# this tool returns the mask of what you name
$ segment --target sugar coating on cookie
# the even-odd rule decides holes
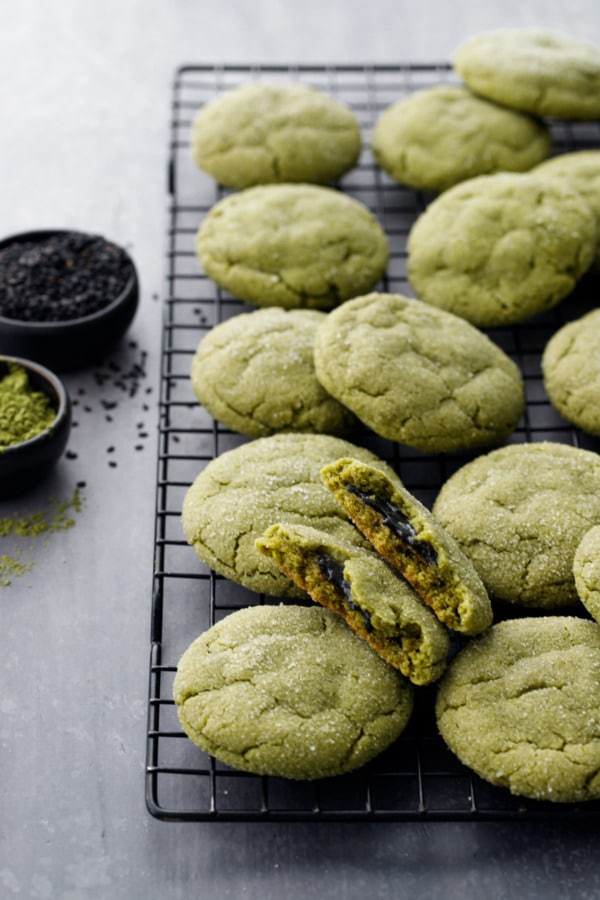
[[[501,441],[515,429],[524,409],[524,392],[521,374],[513,361],[483,333],[461,318],[422,302],[395,294],[373,293],[349,300],[331,312],[318,330],[315,341],[315,366],[317,376],[327,391],[355,413],[361,421],[379,435],[426,452],[445,452],[494,444]]]
[[[313,356],[315,333],[326,314],[316,310],[286,310],[272,306],[232,317],[211,329],[202,340],[194,355],[190,373],[191,383],[196,397],[214,418],[232,430],[254,438],[285,431],[345,434],[357,425],[354,414],[327,393],[316,377]]]
[[[468,179],[438,196],[415,221],[408,238],[408,278],[417,295],[426,302],[454,313],[483,328],[520,323],[555,306],[570,293],[591,264],[595,254],[597,231],[595,216],[580,194],[556,179],[545,178],[529,173],[497,173]]]
[[[433,515],[452,535],[476,568],[492,599],[524,608],[551,610],[569,607],[578,602],[572,570],[575,551],[585,532],[600,521],[600,454],[553,441],[509,445],[476,458],[459,469],[443,484],[433,505]]]
[[[462,762],[492,784],[507,788],[515,795],[552,802],[578,802],[600,798],[600,626],[594,622],[570,616],[548,616],[504,621],[497,624],[459,651],[440,682],[436,702],[436,713],[439,730],[448,746]]]
[[[194,119],[191,138],[193,158],[197,166],[210,174],[224,186],[240,189],[259,184],[283,182],[310,182],[323,183],[335,181],[357,163],[361,150],[361,136],[359,122],[350,107],[322,91],[299,84],[280,85],[258,82],[229,89],[200,109]]]
[[[384,109],[377,120],[372,137],[372,148],[377,163],[396,181],[417,189],[440,192],[468,178],[499,171],[526,171],[546,158],[550,152],[551,140],[548,127],[538,119],[503,107],[476,95],[462,85],[437,85],[413,93]]]
[[[341,438],[327,435],[282,433],[250,441],[221,454],[206,465],[185,493],[182,509],[182,524],[185,537],[202,561],[218,573],[252,590],[274,596],[306,596],[268,559],[255,548],[255,540],[274,522],[309,524],[359,545],[368,546],[367,542],[344,514],[331,494],[321,482],[320,472],[324,465],[343,455],[356,456],[391,471],[390,467],[372,453]]]
[[[600,525],[596,525],[585,533],[575,552],[573,567],[573,572],[578,596],[589,613],[596,621],[600,623]]]
[[[374,550],[363,549],[311,526],[274,524],[255,542],[258,550],[275,561],[279,568],[318,603],[337,614],[388,663],[417,685],[429,684],[438,679],[445,668],[449,650],[449,638],[446,630],[404,579],[398,576]]]
[[[530,173],[546,178],[550,177],[559,179],[581,194],[590,207],[596,219],[597,227],[597,234],[596,253],[591,268],[596,272],[600,271],[600,150],[594,149],[563,153],[544,161],[533,168]]]
[[[435,519],[427,508],[408,491],[398,476],[393,477],[357,459],[343,458],[323,467],[321,478],[343,509],[378,552],[410,584],[441,622],[455,631],[471,635],[479,633],[491,625],[493,614],[487,591],[469,558],[463,553],[454,539]]]
[[[545,388],[551,403],[564,418],[584,431],[600,437],[600,310],[596,309],[577,319],[562,326],[547,342],[542,355],[542,369]]]
[[[350,196],[328,187],[305,184],[273,184],[254,187],[227,196],[212,207],[199,228],[195,244],[198,257],[206,273],[219,285],[243,300],[259,306],[330,309],[344,300],[373,288],[385,272],[389,251],[387,237],[377,219],[367,206]]]
[[[538,115],[569,119],[593,119],[600,116],[600,47],[568,35],[542,27],[497,29],[472,36],[455,51],[453,62],[454,68],[467,85],[476,93],[510,107]]]
[[[320,607],[285,606],[252,606],[230,614],[195,640],[180,659],[172,688],[180,722],[187,736],[203,750],[235,769],[292,779],[316,779],[338,775],[362,766],[387,747],[403,732],[413,709],[413,687],[348,628],[340,617]]]

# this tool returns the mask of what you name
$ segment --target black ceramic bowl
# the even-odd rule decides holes
[[[138,276],[134,263],[123,248],[118,247],[130,265],[131,272],[122,291],[98,311],[76,318],[65,319],[58,321],[32,321],[0,315],[0,353],[33,360],[57,372],[80,369],[98,362],[114,348],[129,327],[137,309],[139,294]],[[85,237],[85,233],[60,229],[17,233],[0,241],[0,251],[13,243],[37,242],[41,244],[49,238],[72,235]]]
[[[9,498],[25,492],[40,482],[56,463],[64,452],[69,436],[71,424],[71,406],[68,393],[62,382],[54,373],[35,362],[21,358],[0,356],[0,379],[8,373],[8,363],[14,363],[26,370],[30,386],[37,391],[43,391],[49,398],[56,411],[56,415],[50,427],[31,439],[0,449],[0,498]]]

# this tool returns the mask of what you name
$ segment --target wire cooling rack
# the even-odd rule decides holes
[[[222,617],[243,606],[270,601],[222,578],[203,565],[184,540],[180,519],[183,497],[195,477],[215,456],[242,443],[244,439],[217,425],[195,400],[188,377],[194,351],[211,326],[249,308],[213,283],[203,274],[194,254],[194,237],[204,215],[226,192],[191,162],[190,127],[196,110],[231,87],[253,80],[311,85],[341,99],[354,109],[363,131],[363,149],[358,166],[339,181],[339,188],[369,206],[386,230],[391,248],[389,267],[379,289],[414,296],[406,277],[406,238],[413,222],[431,198],[395,184],[375,165],[369,148],[372,127],[383,108],[414,91],[456,79],[448,64],[379,66],[322,65],[257,66],[184,66],[176,71],[173,87],[168,186],[167,271],[161,358],[161,384],[148,712],[146,801],[150,814],[165,820],[352,820],[361,821],[420,820],[432,821],[599,817],[600,802],[573,806],[528,801],[481,781],[455,759],[437,735],[433,710],[434,687],[419,689],[412,721],[395,744],[363,769],[345,776],[314,782],[293,782],[234,771],[200,751],[181,731],[171,693],[178,659],[193,639]],[[549,405],[542,382],[539,357],[548,339],[560,325],[593,307],[597,284],[588,279],[555,310],[519,327],[491,329],[489,335],[519,364],[526,385],[527,411],[510,441],[552,440],[598,450],[600,443],[570,427]],[[459,455],[427,456],[383,440],[366,431],[350,438],[393,464],[408,488],[430,507],[443,481],[467,459]],[[600,147],[600,123],[551,123],[555,152]]]

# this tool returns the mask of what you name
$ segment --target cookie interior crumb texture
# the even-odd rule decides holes
[[[415,684],[424,685],[437,680],[444,670],[449,650],[449,639],[445,629],[404,579],[399,577],[380,556],[371,551],[358,548],[317,529],[301,525],[286,525],[274,524],[255,542],[259,551],[270,557],[292,580],[318,603],[334,611],[384,659]]]
[[[409,492],[398,477],[393,478],[361,461],[346,458],[338,460],[324,468],[321,473],[322,480],[355,524],[375,548],[409,583],[440,620],[451,629],[466,634],[476,634],[488,628],[493,618],[492,607],[485,587],[469,558],[463,553],[454,539],[435,519],[426,507]]]

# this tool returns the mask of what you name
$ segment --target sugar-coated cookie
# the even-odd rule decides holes
[[[201,560],[218,573],[252,590],[275,596],[307,596],[268,559],[255,548],[255,541],[274,522],[303,524],[307,522],[332,534],[363,546],[370,546],[344,514],[335,499],[321,482],[320,472],[324,465],[344,455],[355,456],[391,472],[389,467],[372,453],[341,438],[327,435],[282,433],[247,442],[236,448],[225,452],[209,462],[185,493],[182,510],[182,523],[185,537]]]
[[[580,194],[556,179],[545,178],[529,173],[497,173],[469,179],[453,187],[436,198],[416,220],[410,231],[408,242],[408,277],[413,288],[421,300],[454,313],[483,328],[520,323],[557,305],[573,288],[592,263],[596,250],[597,228],[595,216]]]
[[[321,473],[323,481],[346,513],[374,547],[413,588],[441,622],[457,632],[476,635],[490,626],[493,617],[491,604],[485,587],[469,558],[463,553],[454,539],[435,519],[427,508],[407,490],[399,477],[390,475],[364,462],[349,458],[343,458],[325,466]]]
[[[219,285],[243,300],[259,306],[330,309],[344,300],[373,288],[385,272],[389,253],[387,237],[377,219],[365,205],[352,197],[328,187],[305,184],[270,184],[251,188],[229,195],[214,205],[199,228],[196,239],[196,252],[205,272]]]
[[[339,616],[318,606],[306,607],[285,605],[250,607],[233,612],[195,640],[180,659],[172,690],[181,724],[188,737],[200,748],[230,766],[256,774],[308,780],[338,775],[363,765],[386,748],[403,732],[413,709],[413,686],[348,628]]]
[[[396,181],[414,188],[438,193],[468,178],[500,171],[526,171],[549,156],[551,141],[549,128],[537,118],[501,106],[478,96],[462,85],[437,85],[410,94],[383,110],[374,127],[372,138],[372,150],[377,163]]]
[[[360,126],[352,110],[337,99],[319,90],[299,84],[277,84],[256,82],[229,89],[202,107],[195,117],[192,130],[192,153],[195,163],[224,186],[240,189],[259,184],[282,182],[310,182],[323,183],[335,181],[357,163],[361,149]]]
[[[514,794],[538,800],[558,802],[578,802],[600,798],[600,627],[596,622],[569,616],[548,616],[508,620],[497,624],[459,651],[440,682],[436,702],[436,713],[439,730],[448,746],[462,762],[492,784],[507,788]]]
[[[317,602],[337,614],[387,662],[416,685],[430,684],[439,678],[445,668],[449,650],[448,632],[404,579],[398,576],[374,550],[361,549],[324,531],[309,526],[273,524],[256,543],[257,548],[276,563],[282,571]]]
[[[286,310],[276,307],[270,307],[235,316],[217,325],[206,334],[194,354],[190,374],[192,387],[198,400],[214,418],[233,431],[255,438],[283,431],[293,431],[338,434],[350,432],[358,423],[350,411],[327,393],[316,377],[313,356],[315,333],[327,314],[316,310]]]
[[[600,310],[595,309],[581,317],[562,326],[547,342],[542,355],[542,369],[545,388],[551,403],[564,418],[584,431],[600,437]]]
[[[455,51],[453,62],[455,70],[473,91],[509,107],[540,115],[568,119],[594,119],[600,117],[600,47],[582,40],[556,31],[538,27],[495,29],[472,36]]]
[[[546,178],[550,177],[558,179],[580,193],[584,198],[595,216],[597,224],[597,234],[596,253],[591,268],[596,272],[600,272],[600,149],[591,149],[563,153],[544,161],[533,168],[530,173]]]
[[[573,572],[578,596],[589,613],[596,621],[600,623],[600,525],[596,525],[584,534],[575,552],[573,564]]]
[[[568,607],[578,602],[572,570],[575,551],[585,532],[600,521],[600,454],[564,444],[549,441],[508,445],[476,458],[462,466],[443,484],[433,505],[433,515],[450,532],[464,552],[472,561],[492,598],[520,607],[550,610]]]
[[[524,392],[521,374],[513,361],[489,338],[462,318],[413,299],[394,294],[371,293],[348,301],[330,312],[318,330],[315,341],[315,366],[317,377],[329,393],[354,412],[361,421],[379,435],[426,452],[447,452],[499,443],[516,428],[524,408]]]

